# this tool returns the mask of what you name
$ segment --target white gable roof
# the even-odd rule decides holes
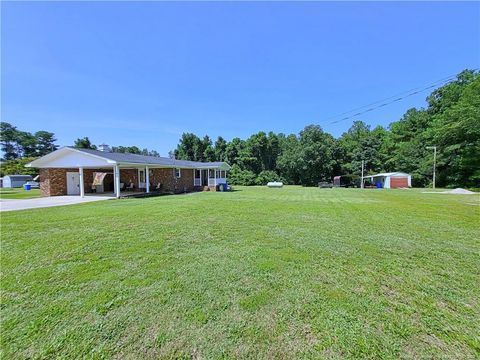
[[[403,176],[409,176],[411,175],[403,172],[390,172],[388,173],[381,173],[373,175],[368,175],[369,178],[370,177],[380,177]],[[367,176],[363,176],[366,177],[368,177]]]
[[[33,161],[25,166],[27,167],[48,168],[63,168],[94,167],[100,167],[105,166],[112,167],[116,162],[95,155],[86,153],[72,148],[64,147],[40,158]]]
[[[201,162],[171,159],[171,158],[149,156],[125,153],[105,152],[88,149],[79,149],[71,147],[63,147],[26,165],[26,167],[47,168],[75,168],[82,167],[86,168],[111,167],[115,165],[126,166],[145,166],[173,168],[208,169],[230,170],[230,166],[224,162]]]

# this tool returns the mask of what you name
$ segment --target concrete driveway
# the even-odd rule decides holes
[[[96,195],[90,196],[90,195],[83,198],[79,196],[61,196],[47,197],[28,199],[0,199],[0,211],[10,211],[40,208],[59,206],[70,205],[90,202],[114,199],[114,196],[100,196]]]

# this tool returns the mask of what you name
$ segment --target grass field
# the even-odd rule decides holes
[[[41,197],[41,194],[40,189],[32,189],[28,191],[27,191],[22,188],[0,188],[0,199],[27,199]]]
[[[1,358],[204,358],[373,358],[472,359],[480,357],[480,209],[478,196],[423,194],[417,190],[324,189],[293,187],[274,189],[252,187],[229,193],[207,193],[139,199],[114,200],[72,206],[3,213],[1,245]]]

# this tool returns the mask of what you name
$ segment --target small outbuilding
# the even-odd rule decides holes
[[[370,180],[370,182],[378,187],[387,188],[404,188],[411,187],[411,175],[403,172],[391,172],[389,173],[381,173],[374,175],[364,176],[363,180]],[[381,186],[378,185],[381,184]]]
[[[32,176],[30,175],[7,175],[3,177],[3,180],[2,187],[7,188],[19,188],[23,186],[26,182],[31,181],[32,181]]]

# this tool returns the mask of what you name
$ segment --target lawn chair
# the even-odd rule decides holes
[[[135,187],[132,181],[126,188],[127,192],[128,190],[130,191],[134,191],[135,189]]]

